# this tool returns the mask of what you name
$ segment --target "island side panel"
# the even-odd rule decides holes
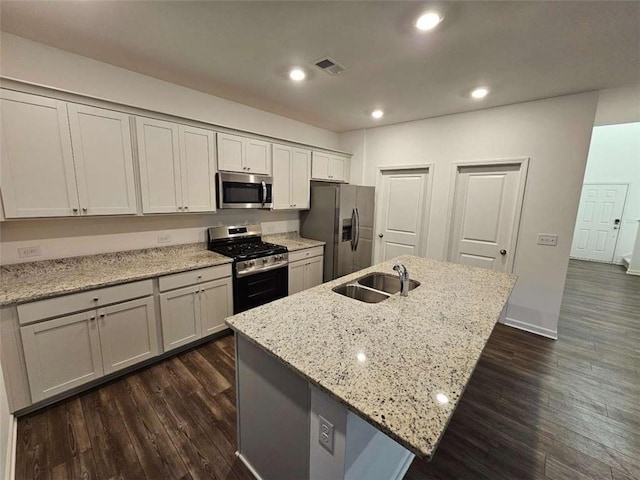
[[[310,395],[308,383],[258,347],[236,332],[237,395],[238,435],[238,451],[244,461],[264,480],[299,480],[309,478],[309,423]]]

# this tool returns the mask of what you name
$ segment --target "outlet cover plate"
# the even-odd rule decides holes
[[[549,234],[539,233],[537,236],[537,245],[553,246],[557,246],[558,235],[556,234]]]
[[[333,455],[334,439],[334,425],[327,420],[321,415],[318,415],[319,421],[319,436],[318,438],[320,445],[324,447],[327,451]]]
[[[41,256],[41,249],[39,245],[35,246],[25,247],[20,247],[17,249],[19,258],[24,258],[37,257]]]
[[[158,234],[157,240],[158,242],[158,244],[167,244],[171,242],[171,235],[169,234]]]

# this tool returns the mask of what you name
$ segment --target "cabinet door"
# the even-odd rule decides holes
[[[245,137],[222,133],[217,133],[218,166],[218,170],[225,171],[239,172],[243,173],[246,171],[244,167],[244,161],[246,145],[245,144]]]
[[[346,161],[345,158],[331,155],[329,159],[329,178],[334,181],[345,181],[345,165]]]
[[[289,264],[288,293],[290,295],[297,293],[305,289],[305,269],[307,261],[303,260],[304,261],[294,262]]]
[[[329,170],[330,158],[329,154],[314,151],[312,155],[312,173],[311,175],[312,179],[323,180],[329,180]]]
[[[248,173],[257,174],[271,175],[271,143],[260,140],[248,138],[246,140],[246,155],[244,165]]]
[[[189,343],[201,337],[200,305],[196,291],[196,287],[185,288],[165,293],[160,295],[161,319],[164,350],[167,351]]]
[[[141,117],[136,117],[136,128],[139,162],[143,213],[168,213],[182,211],[178,125],[173,123]]]
[[[310,185],[311,163],[311,152],[308,150],[294,148],[291,166],[291,201],[293,208],[300,209],[308,209],[310,206]]]
[[[202,336],[204,336],[219,332],[227,328],[224,322],[225,317],[233,315],[232,278],[223,279],[198,285],[201,308]]]
[[[305,271],[305,288],[311,288],[316,286],[322,284],[323,280],[323,257],[315,257],[310,260],[307,263]]]
[[[36,402],[99,378],[103,375],[103,370],[96,313],[94,310],[22,327],[21,334],[32,400]]]
[[[69,119],[81,214],[92,215],[136,214],[136,204],[131,135],[128,115],[122,113],[69,103],[68,107]]]
[[[291,167],[293,152],[291,148],[286,146],[274,144],[272,157],[273,167],[273,209],[288,209],[293,208],[291,198]]]
[[[98,310],[99,330],[104,372],[106,374],[122,369],[158,355],[158,344],[157,340],[154,298],[150,296],[145,298],[109,306]]]
[[[66,104],[63,102],[43,97],[2,90],[0,94],[1,143],[0,162],[0,184],[6,218],[65,216],[71,216],[79,214],[78,198]]]
[[[189,126],[179,125],[181,157],[182,203],[183,211],[192,212],[200,212],[215,211],[215,157],[214,132]]]

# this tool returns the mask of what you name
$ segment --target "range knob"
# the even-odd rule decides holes
[[[253,266],[255,265],[255,261],[253,260],[252,259],[249,263],[249,266]]]
[[[263,265],[264,264],[268,263],[269,259],[267,258],[263,258],[262,261]]]

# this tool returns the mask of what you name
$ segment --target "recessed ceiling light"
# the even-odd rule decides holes
[[[294,68],[289,72],[289,76],[292,80],[297,81],[301,81],[305,79],[306,78],[306,74],[302,69],[298,68]]]
[[[488,88],[484,87],[480,87],[475,89],[471,92],[471,96],[475,99],[482,99],[487,96],[489,92]]]
[[[425,13],[418,18],[415,24],[416,28],[423,31],[428,31],[433,29],[445,18],[438,13],[433,11]]]
[[[371,114],[372,117],[376,119],[382,118],[384,114],[383,110],[377,109],[378,110],[374,110]]]

